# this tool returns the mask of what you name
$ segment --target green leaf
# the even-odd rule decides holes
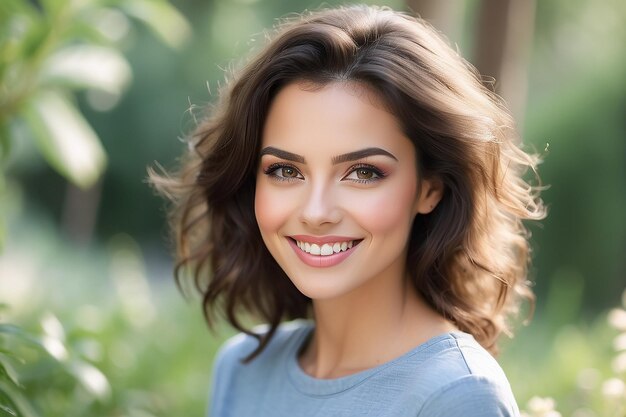
[[[97,135],[75,106],[62,94],[52,91],[44,91],[35,96],[24,114],[34,135],[37,144],[41,152],[51,166],[75,185],[84,188],[88,188],[94,184],[102,174],[106,164],[106,154]]]
[[[98,21],[87,21],[83,15],[79,16],[80,20],[75,20],[71,26],[64,32],[67,39],[80,39],[81,42],[94,45],[110,45],[114,44],[111,38],[106,36],[106,34],[97,26],[95,22],[100,25],[103,25],[107,22],[101,23]],[[91,13],[95,15],[95,12]]]
[[[0,323],[0,333],[3,333],[18,334],[23,332],[23,330],[19,327],[15,325],[11,324],[4,323]]]
[[[94,366],[86,362],[76,360],[68,367],[68,371],[72,374],[91,395],[101,400],[105,400],[109,398],[111,394],[111,385],[104,373]]]
[[[68,31],[73,37],[97,44],[104,45],[116,44],[126,38],[130,32],[132,25],[129,17],[118,8],[114,7],[97,7],[85,11],[78,16],[73,25]]]
[[[191,26],[182,14],[175,8],[167,2],[160,0],[129,0],[121,5],[124,10],[130,15],[142,21],[150,27],[162,40],[165,43],[172,48],[177,49],[183,46],[186,41],[190,38],[191,32]]]
[[[17,386],[20,385],[18,376],[17,372],[11,363],[6,359],[8,355],[0,355],[0,373],[5,374],[11,382]]]
[[[4,323],[0,323],[0,336],[7,334],[18,338],[22,341],[24,341],[39,348],[44,349],[44,348],[40,340],[36,337],[30,334],[24,330],[20,327],[10,324]]]
[[[0,405],[0,412],[2,412],[1,416],[17,416],[16,412],[10,408],[1,404]]]
[[[0,392],[4,393],[13,403],[17,410],[17,415],[21,417],[39,417],[39,415],[34,408],[19,390],[4,381],[0,380]]]
[[[50,36],[50,32],[52,29],[48,22],[36,15],[32,15],[24,18],[19,24],[23,26],[23,32],[20,36],[19,43],[19,52],[15,52],[21,59],[26,61],[30,59],[34,59],[35,55],[43,48],[46,43],[46,39]]]
[[[85,45],[74,45],[60,50],[48,59],[42,72],[42,85],[47,86],[58,84],[62,84],[73,87],[94,89],[107,92],[113,95],[120,95],[127,87],[131,79],[131,68],[124,56],[114,49],[106,47]]]

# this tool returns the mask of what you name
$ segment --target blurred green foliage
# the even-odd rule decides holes
[[[587,313],[592,313],[609,304],[616,304],[626,281],[626,125],[626,56],[622,51],[626,40],[626,3],[618,0],[595,1],[591,0],[562,1],[537,3],[537,39],[530,69],[528,107],[525,128],[526,141],[542,151],[548,146],[544,164],[539,167],[543,182],[550,187],[543,195],[549,206],[549,216],[543,229],[535,228],[535,268],[537,272],[537,289],[542,296],[556,279],[567,292],[567,287],[581,285],[580,301]]]
[[[20,269],[21,280],[19,284],[0,283],[0,293],[12,300],[12,306],[5,308],[0,316],[0,416],[12,415],[10,409],[19,416],[30,417],[129,416],[134,417],[203,415],[206,405],[212,358],[221,342],[233,332],[224,328],[220,329],[221,338],[210,339],[199,306],[190,307],[165,281],[149,282],[150,273],[139,245],[127,235],[116,235],[105,246],[94,250],[80,250],[58,239],[50,225],[39,223],[20,225],[31,233],[13,243],[0,266],[0,273],[11,274]],[[33,256],[38,260],[28,268],[22,267],[24,258]],[[4,324],[7,320],[20,323],[21,327]],[[61,294],[57,288],[68,288]]]
[[[4,0],[0,5],[0,158],[6,162],[14,142],[31,139],[50,167],[72,183],[82,188],[89,188],[99,179],[106,165],[106,153],[98,136],[74,102],[73,92],[82,90],[92,107],[102,110],[110,109],[117,103],[131,80],[131,67],[121,52],[119,44],[130,27],[129,16],[143,21],[159,35],[162,41],[172,47],[180,47],[189,35],[188,23],[177,10],[164,0],[91,0],[87,1],[45,0],[32,2],[27,0]],[[4,183],[3,168],[0,172],[0,184]]]

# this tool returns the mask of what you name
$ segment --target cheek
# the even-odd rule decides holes
[[[287,204],[279,204],[285,199],[280,197],[272,187],[258,180],[255,193],[255,213],[256,219],[262,234],[267,234],[277,231],[285,222],[288,217],[289,208]]]
[[[373,193],[367,197],[367,201],[354,201],[353,205],[357,221],[372,234],[385,235],[397,234],[408,235],[409,228],[414,216],[414,208],[416,192],[416,187],[415,183],[402,183],[394,184],[390,187],[381,187],[380,192]]]

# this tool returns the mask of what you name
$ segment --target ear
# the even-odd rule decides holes
[[[421,187],[420,194],[417,199],[415,207],[415,214],[428,214],[435,208],[442,198],[444,193],[445,187],[442,180],[438,177],[432,177],[432,178],[421,179]]]

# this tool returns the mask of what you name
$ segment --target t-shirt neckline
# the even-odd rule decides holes
[[[301,368],[298,359],[298,354],[306,341],[312,333],[314,329],[314,323],[310,322],[299,328],[288,349],[288,360],[285,361],[286,371],[290,382],[296,390],[304,394],[312,396],[328,396],[340,393],[358,385],[374,375],[393,365],[417,354],[422,353],[441,341],[462,338],[471,338],[472,336],[466,333],[458,331],[443,333],[432,338],[402,355],[392,360],[372,368],[342,377],[330,379],[321,379],[310,376]]]

